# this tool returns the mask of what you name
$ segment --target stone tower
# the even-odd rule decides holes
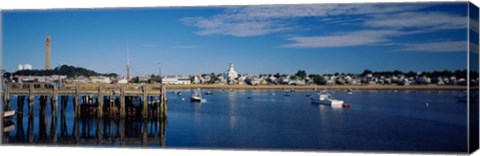
[[[51,46],[51,37],[49,36],[47,36],[45,42],[45,70],[50,70],[51,68],[50,62],[50,58],[51,50],[50,52]]]

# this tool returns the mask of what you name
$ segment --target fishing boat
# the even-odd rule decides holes
[[[191,101],[194,102],[201,102],[202,101],[202,97],[198,88],[191,97]]]
[[[311,96],[312,103],[317,104],[321,104],[333,106],[338,106],[342,107],[344,103],[344,101],[335,99],[328,93],[324,91],[325,92],[320,92],[316,94],[312,97]]]

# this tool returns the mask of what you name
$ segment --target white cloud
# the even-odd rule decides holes
[[[343,15],[367,15],[391,13],[413,10],[428,6],[430,5],[410,5],[400,4],[396,5],[376,4],[324,4],[320,5],[270,5],[256,6],[234,7],[228,7],[224,13],[215,15],[208,17],[186,17],[179,20],[185,24],[195,26],[201,29],[195,33],[202,35],[216,35],[214,34],[227,35],[240,37],[249,36],[257,36],[292,30],[299,27],[299,26],[289,20],[307,17],[315,17],[328,18],[332,16]]]
[[[400,29],[405,28],[412,28],[433,30],[454,29],[467,28],[467,16],[461,16],[450,14],[438,12],[404,12],[404,13],[377,15],[371,17],[373,18],[364,22],[365,26],[371,27],[388,28]]]
[[[373,45],[402,44],[394,42],[394,38],[400,36],[435,32],[444,30],[461,29],[467,27],[466,16],[435,11],[421,10],[434,5],[429,3],[417,3],[413,4],[333,4],[311,5],[270,5],[235,7],[227,7],[223,13],[207,17],[189,17],[180,19],[185,24],[200,28],[195,34],[202,35],[224,35],[240,37],[265,35],[277,33],[287,33],[282,36],[294,36],[285,38],[291,42],[281,47],[294,48],[316,48],[350,46]],[[324,23],[339,25],[348,25],[358,29],[351,32],[334,32],[325,35],[299,36],[295,36],[295,33],[307,29],[314,27],[319,27]],[[298,20],[305,17],[315,17],[317,23],[310,23],[307,25],[302,25],[298,24]],[[412,46],[403,50],[409,51],[422,48]],[[449,51],[450,47],[444,47],[447,49],[438,49],[433,51]]]
[[[466,52],[467,50],[467,41],[442,41],[440,42],[418,43],[410,44],[406,44],[405,43],[404,48],[398,49],[401,51],[423,52],[444,52],[442,53],[449,52]]]
[[[288,47],[293,48],[291,47],[304,48],[317,48],[332,47],[351,46],[366,45],[370,45],[381,44],[389,41],[389,37],[397,36],[405,34],[405,32],[390,30],[377,31],[375,30],[368,30],[364,31],[358,31],[326,36],[301,37],[293,37],[286,39],[288,40],[294,42],[283,47]]]

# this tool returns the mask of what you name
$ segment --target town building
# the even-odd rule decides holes
[[[191,84],[190,77],[186,76],[164,76],[162,79],[162,84],[177,84],[175,85],[184,84]]]
[[[235,70],[234,68],[234,64],[231,63],[229,68],[224,74],[224,78],[227,82],[229,84],[238,84],[237,77],[238,79],[238,74]]]

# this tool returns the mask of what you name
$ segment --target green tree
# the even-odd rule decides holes
[[[210,76],[211,78],[209,82],[210,84],[214,84],[218,79],[218,78],[215,73],[211,73]]]
[[[318,85],[324,85],[325,83],[325,81],[323,77],[319,75],[314,75],[313,78],[313,82]]]
[[[299,80],[297,79],[301,78],[295,75],[293,75],[289,77],[291,78],[289,79],[295,80]]]
[[[162,78],[158,75],[156,75],[152,74],[151,76],[150,74],[150,83],[154,82],[161,83],[162,82]]]
[[[298,70],[296,74],[294,75],[300,78],[301,79],[305,79],[307,74],[306,73],[304,70]]]
[[[362,76],[367,76],[365,75],[370,74],[374,73],[370,70],[366,69],[366,71],[365,69],[361,75]]]
[[[139,83],[139,78],[140,77],[137,76],[133,77],[130,81],[130,83]]]

